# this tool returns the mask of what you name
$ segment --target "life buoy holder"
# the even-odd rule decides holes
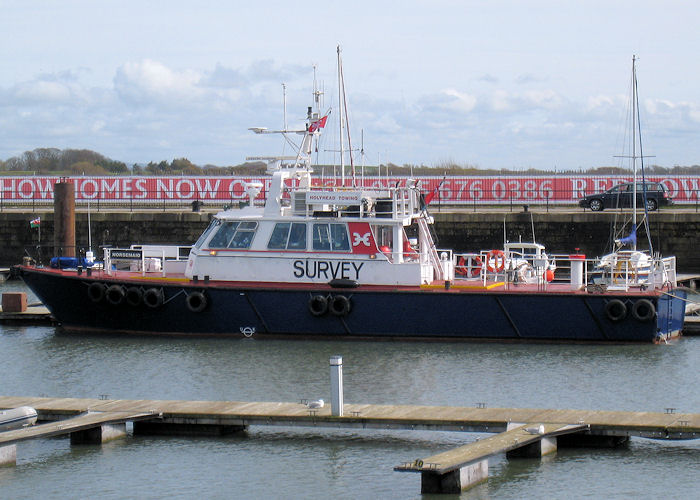
[[[105,295],[105,286],[101,283],[94,282],[89,285],[87,292],[88,296],[92,302],[97,303],[101,302]]]
[[[208,303],[206,295],[203,292],[197,291],[189,293],[186,297],[186,304],[188,309],[192,312],[197,313],[202,312],[206,308]]]
[[[329,306],[330,312],[334,315],[341,317],[345,316],[350,313],[351,307],[351,303],[349,298],[343,295],[336,295],[329,301]]]
[[[321,316],[327,313],[328,307],[328,301],[326,297],[322,295],[314,295],[309,299],[308,304],[308,308],[310,313],[314,316]]]
[[[650,300],[646,299],[640,299],[633,304],[632,310],[632,314],[634,318],[638,321],[643,322],[650,322],[655,318],[656,314],[655,306]]]
[[[123,286],[114,284],[109,286],[106,290],[105,297],[108,302],[113,305],[120,305],[123,301],[125,297],[125,290]]]
[[[126,293],[125,298],[127,304],[133,307],[139,306],[142,302],[143,292],[139,287],[134,286],[126,289]]]
[[[488,252],[486,258],[486,267],[489,272],[502,272],[505,268],[506,259],[503,251],[501,250],[495,249]]]
[[[457,264],[455,268],[455,273],[463,277],[468,275],[468,271],[465,259],[463,256],[460,256],[457,261]]]
[[[474,278],[480,276],[483,265],[482,259],[478,256],[470,256],[465,259],[465,256],[460,256],[457,262],[457,266],[455,268],[455,273],[463,277],[467,277]]]
[[[161,289],[153,288],[149,288],[144,292],[143,297],[143,303],[147,306],[151,308],[157,308],[163,304],[163,293]]]
[[[614,322],[618,322],[624,319],[627,315],[627,307],[623,301],[618,299],[613,299],[606,303],[605,308],[605,313],[609,320]]]

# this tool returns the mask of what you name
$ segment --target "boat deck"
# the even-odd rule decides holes
[[[89,278],[83,269],[81,273],[74,269],[36,268],[41,272],[64,276],[92,279],[107,282],[132,283],[136,285],[154,284],[155,282],[185,286],[213,288],[223,288],[238,287],[248,289],[307,289],[311,290],[328,289],[335,289],[327,283],[292,283],[274,282],[193,280],[180,273],[169,273],[165,276],[160,272],[145,272],[118,270],[109,274],[103,270],[91,270]],[[517,293],[575,294],[586,295],[606,292],[572,288],[570,283],[555,282],[543,284],[507,283],[500,281],[485,281],[478,279],[470,279],[456,278],[447,285],[445,281],[434,281],[430,284],[418,285],[361,285],[347,290],[362,291],[430,291],[437,293],[475,293],[494,292],[519,294]],[[654,290],[631,287],[626,290],[611,288],[606,289],[609,293],[622,292],[626,295],[647,296],[654,296],[658,294]],[[24,269],[31,270],[35,268],[29,267]]]

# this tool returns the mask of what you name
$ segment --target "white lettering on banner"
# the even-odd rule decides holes
[[[10,193],[11,196],[14,192],[14,179],[7,179],[10,182],[6,183],[6,179],[2,179],[0,177],[0,198],[7,198],[7,195],[4,193]]]
[[[482,182],[478,180],[473,182],[472,182],[469,193],[470,192],[472,200],[481,200],[483,197]]]
[[[447,177],[439,191],[439,197],[432,201],[455,205],[467,205],[476,202],[484,204],[543,202],[558,204],[576,204],[583,196],[604,191],[619,184],[631,181],[631,176],[595,176],[558,174],[550,176],[478,176]],[[265,187],[258,196],[258,200],[264,200],[269,193],[270,177],[232,177],[184,176],[179,177],[107,176],[81,177],[67,178],[74,184],[76,201],[98,200],[123,201],[135,200],[177,202],[194,199],[219,201],[223,203],[248,198],[244,188],[248,182],[262,182]],[[53,185],[61,179],[54,176],[1,176],[0,181],[0,197],[4,202],[14,200],[20,202],[53,200]],[[358,205],[362,198],[361,189],[383,189],[406,185],[407,177],[392,177],[387,179],[363,178],[362,187],[355,187],[350,191],[331,191],[320,189],[308,192],[308,202],[318,204]],[[700,200],[700,175],[678,175],[670,176],[648,175],[646,181],[662,183],[667,189],[669,197],[677,204],[696,203]],[[429,193],[440,185],[443,177],[419,177],[421,193]],[[298,181],[291,179],[284,184],[289,190],[298,187]],[[316,189],[327,182],[315,177],[311,182]],[[329,184],[340,184],[336,179],[330,178]],[[286,191],[283,196],[288,199],[290,194]]]
[[[576,199],[584,197],[586,194],[586,180],[578,178],[571,179],[572,185],[572,199]]]
[[[356,232],[352,234],[354,239],[353,243],[353,246],[357,246],[361,243],[368,247],[371,245],[369,240],[370,238],[370,234],[369,232],[364,234],[365,235],[360,235],[360,234]]]
[[[100,185],[100,189],[103,194],[103,199],[120,199],[119,180],[117,179],[111,180],[107,179],[102,179]]]
[[[202,181],[202,179],[197,179],[198,198],[202,199],[206,199],[208,198],[213,200],[216,199],[221,182],[220,178],[216,180],[213,185],[210,179],[206,179]]]
[[[245,187],[246,181],[237,179],[232,181],[229,186],[228,192],[231,199],[243,199],[245,196]],[[236,191],[239,191],[239,194],[236,194]]]
[[[503,181],[498,180],[493,182],[491,191],[493,199],[497,200],[501,200],[505,197],[506,191],[506,187]]]
[[[131,185],[132,179],[128,178],[125,178],[122,184],[122,198],[126,198],[128,199],[132,198],[131,193]]]
[[[43,186],[42,183],[42,179],[37,179],[37,185],[39,194],[41,199],[52,199],[53,195],[53,185],[49,179],[43,179]]]
[[[683,188],[684,197],[689,200],[694,198],[697,200],[699,199],[699,195],[700,187],[697,179],[682,179],[681,184]]]
[[[135,186],[138,191],[140,194],[137,195],[133,198],[140,199],[146,199],[148,195],[148,192],[146,188],[146,179],[141,178],[137,179],[136,178]]]
[[[99,190],[97,181],[92,179],[85,179],[80,185],[80,189],[79,194],[82,199],[93,199],[97,198],[99,194]],[[88,194],[86,187],[88,186],[92,186],[92,192]]]
[[[601,192],[606,190],[610,187],[613,187],[608,185],[609,183],[610,182],[606,179],[594,179],[593,184],[593,193],[597,192]]]
[[[156,184],[156,198],[160,199],[164,196],[170,199],[173,199],[173,180],[169,178],[167,184],[161,179],[157,179]]]
[[[182,179],[178,181],[175,187],[175,194],[181,199],[191,199],[195,193],[195,189],[194,185],[192,181],[187,179]],[[184,193],[183,186],[188,186],[188,191]]]
[[[29,179],[23,179],[18,183],[17,188],[17,193],[20,198],[27,199],[34,199],[35,193],[33,182]],[[29,190],[25,192],[25,186],[29,186]]]

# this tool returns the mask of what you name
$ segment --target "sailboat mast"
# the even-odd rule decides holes
[[[342,186],[345,186],[344,152],[344,139],[343,128],[344,124],[343,115],[344,111],[343,106],[342,70],[341,55],[341,49],[339,44],[337,48],[338,83],[338,89],[339,127],[340,149],[340,158],[341,178]]]
[[[634,230],[636,231],[637,225],[637,176],[636,157],[637,119],[636,114],[638,107],[637,85],[636,74],[636,56],[633,54],[632,63],[632,103],[631,107],[632,141],[632,149],[631,153],[633,170],[633,208],[632,217]],[[632,246],[632,250],[636,252],[636,238]]]

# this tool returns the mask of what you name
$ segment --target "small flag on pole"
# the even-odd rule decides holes
[[[444,176],[442,180],[435,189],[426,195],[424,197],[422,205],[422,209],[428,208],[427,207],[436,196],[439,198],[439,191],[441,187],[445,181],[445,177]]]
[[[40,217],[38,217],[30,221],[30,227],[32,228],[36,228],[40,227],[41,221]]]
[[[309,132],[313,133],[314,132],[325,127],[328,116],[329,115],[326,115],[321,118],[313,122],[309,125]]]

